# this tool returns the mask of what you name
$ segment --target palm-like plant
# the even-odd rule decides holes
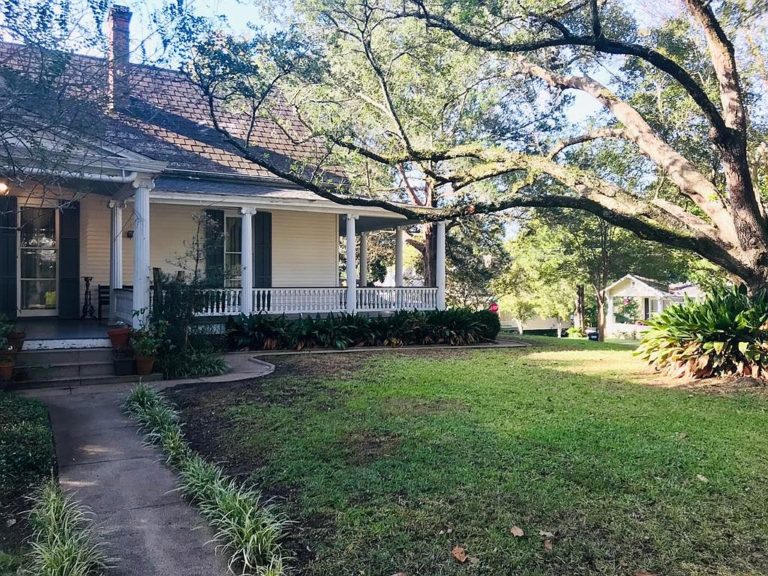
[[[687,299],[681,304],[668,307],[648,322],[650,329],[646,332],[636,353],[652,365],[674,376],[690,376],[698,378],[736,374],[768,378],[768,294],[764,291],[750,296],[744,286],[732,286],[716,290],[700,301]]]

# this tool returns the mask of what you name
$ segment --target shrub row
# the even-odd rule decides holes
[[[283,316],[252,315],[248,316],[230,317],[227,324],[228,345],[233,349],[267,350],[282,349],[298,350],[316,347],[342,349],[354,346],[392,346],[442,344],[457,346],[474,344],[494,340],[500,329],[499,316],[488,311],[474,311],[466,309],[452,309],[443,311],[399,311],[389,316],[373,317],[349,314],[330,315],[325,317],[290,319]]]
[[[287,520],[279,513],[271,502],[262,498],[261,494],[253,487],[241,484],[230,478],[217,466],[206,461],[192,450],[186,442],[178,415],[158,392],[141,384],[132,391],[125,403],[125,410],[136,419],[145,433],[147,441],[160,447],[166,455],[168,463],[178,470],[183,494],[196,505],[213,528],[216,540],[230,555],[229,567],[235,573],[257,576],[282,576],[285,572],[286,559],[281,544]]]
[[[30,522],[34,531],[30,542],[31,549],[28,555],[22,573],[31,576],[101,576],[109,566],[93,534],[92,523],[85,508],[63,493],[55,479],[49,479],[42,487],[39,492],[33,499],[33,506],[30,513]]]
[[[686,299],[683,303],[668,307],[648,322],[650,329],[643,334],[642,341],[636,353],[652,365],[673,376],[690,376],[698,378],[729,375],[739,375],[768,378],[768,295],[764,292],[750,296],[744,286],[719,288],[701,300]]]
[[[8,504],[14,499],[29,492],[30,488],[38,485],[51,475],[55,462],[52,434],[46,408],[37,401],[22,398],[12,394],[0,392],[0,506]]]

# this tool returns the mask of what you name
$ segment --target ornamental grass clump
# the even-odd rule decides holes
[[[715,290],[701,300],[686,299],[683,303],[669,307],[647,322],[650,328],[644,335],[636,353],[656,368],[672,376],[701,378],[734,375],[768,378],[768,296],[765,290],[751,296],[743,286],[732,286]]]
[[[33,528],[27,563],[21,572],[30,576],[102,576],[109,565],[92,533],[91,521],[85,509],[71,498],[63,493],[55,480],[51,479],[44,484],[37,495],[32,498],[33,504],[30,514],[30,522]]]
[[[281,543],[288,521],[270,501],[263,499],[259,491],[230,478],[217,466],[206,461],[192,450],[184,439],[183,430],[177,414],[158,391],[140,384],[129,396],[124,404],[126,411],[138,421],[148,442],[160,447],[166,455],[168,463],[177,469],[180,479],[180,488],[185,497],[195,504],[214,530],[214,539],[229,556],[229,568],[244,575],[263,576],[283,576],[286,562]]]

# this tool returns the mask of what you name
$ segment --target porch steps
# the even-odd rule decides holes
[[[48,387],[67,387],[91,384],[93,385],[132,382],[155,380],[160,379],[160,374],[142,377],[136,375],[120,376],[115,375],[111,348],[86,348],[82,349],[34,350],[24,350],[18,354],[14,379],[11,387],[27,388]]]

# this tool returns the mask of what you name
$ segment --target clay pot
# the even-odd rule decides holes
[[[120,350],[127,347],[131,331],[130,327],[115,327],[107,330],[107,334],[110,339],[113,350]]]
[[[7,336],[7,340],[12,349],[16,352],[20,352],[21,351],[26,337],[26,333],[22,331],[11,331]]]
[[[15,362],[14,358],[11,356],[2,356],[0,359],[0,382],[5,383],[10,382],[13,377]]]
[[[153,356],[144,356],[136,355],[135,358],[136,370],[138,375],[151,375],[154,367],[155,357]]]

